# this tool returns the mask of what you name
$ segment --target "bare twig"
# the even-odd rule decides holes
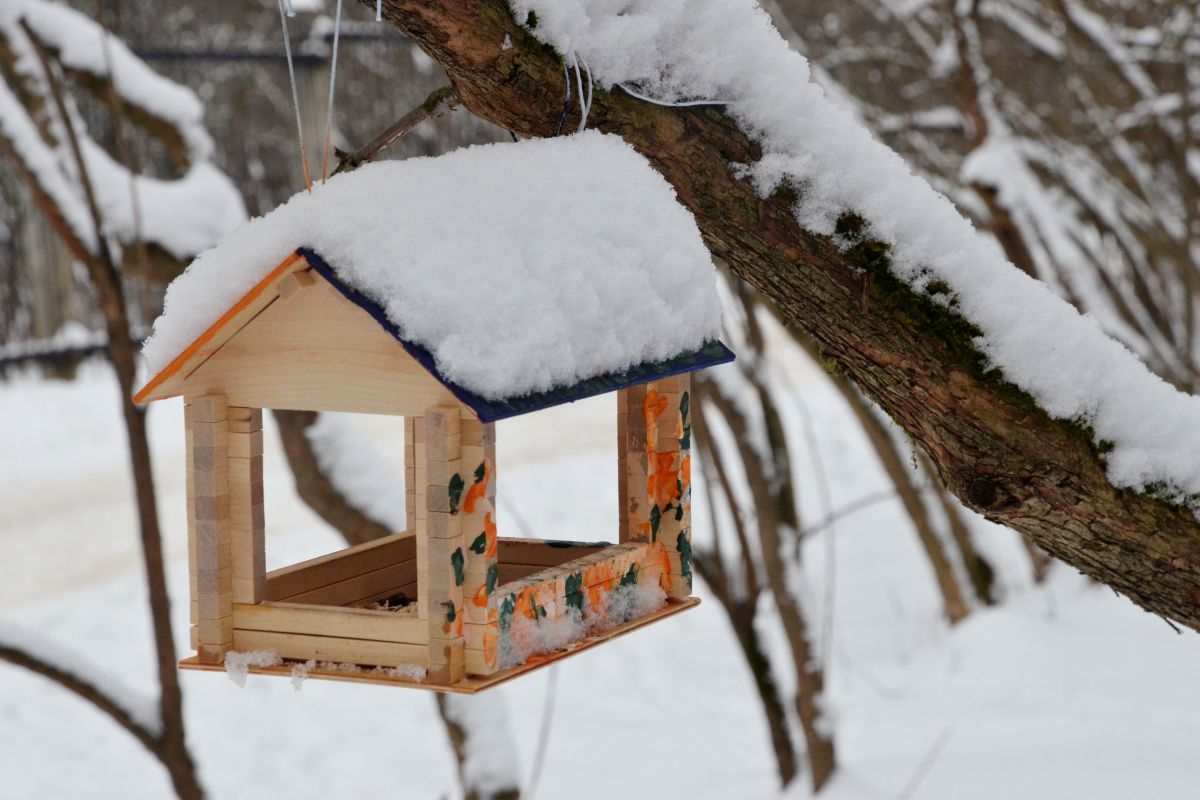
[[[352,153],[338,153],[339,161],[332,174],[351,171],[363,164],[375,160],[381,153],[424,121],[437,118],[459,107],[460,101],[457,93],[452,86],[447,85],[433,91],[421,105],[404,115],[367,144]]]
[[[108,355],[116,374],[129,447],[160,685],[160,711],[164,730],[153,752],[168,771],[177,794],[186,800],[203,797],[193,761],[186,748],[181,693],[170,621],[170,608],[166,585],[162,545],[144,414],[132,401],[136,376],[136,352],[130,337],[130,326],[124,300],[123,285],[112,251],[105,236],[102,219],[74,125],[68,109],[63,91],[46,49],[23,19],[20,24],[39,60],[43,75],[66,134],[96,235],[97,249],[82,260],[99,295],[108,338]],[[35,179],[31,184],[35,193],[45,194]],[[47,197],[42,197],[42,204],[54,202]]]
[[[916,791],[940,755],[952,734],[952,730],[948,728],[941,732],[926,755],[922,760],[908,782],[898,796],[898,800],[907,800],[915,795]]]
[[[54,682],[91,704],[109,717],[133,736],[149,751],[157,753],[161,745],[161,737],[134,719],[129,710],[96,686],[23,649],[0,641],[0,660],[28,670]]]

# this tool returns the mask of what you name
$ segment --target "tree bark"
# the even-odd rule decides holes
[[[949,490],[988,518],[1021,531],[1048,552],[1130,597],[1143,608],[1200,629],[1200,524],[1190,511],[1110,484],[1090,432],[1071,422],[1051,419],[1029,396],[990,371],[972,342],[978,331],[955,313],[914,292],[890,273],[887,246],[862,238],[863,221],[847,215],[838,228],[856,243],[846,248],[801,228],[792,212],[796,195],[786,187],[765,200],[731,171],[731,164],[755,162],[761,152],[728,117],[713,108],[661,108],[618,92],[597,91],[589,120],[592,127],[619,134],[650,160],[673,185],[681,202],[691,209],[711,252],[770,299],[788,325],[803,328],[820,344],[823,354],[874,400],[929,454]],[[479,0],[469,3],[423,3],[383,0],[383,15],[443,66],[465,107],[481,117],[527,137],[554,135],[564,92],[560,57],[517,24],[503,0]],[[498,46],[507,34],[513,46],[506,50]]]

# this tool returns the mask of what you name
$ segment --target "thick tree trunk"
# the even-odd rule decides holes
[[[1045,550],[1125,594],[1144,608],[1200,629],[1200,524],[1190,512],[1140,494],[1111,487],[1089,432],[1070,422],[1052,420],[1030,397],[988,371],[972,340],[978,331],[952,312],[918,295],[889,273],[887,247],[864,239],[848,249],[800,228],[792,212],[795,196],[784,190],[765,200],[731,171],[730,164],[755,162],[760,150],[728,118],[713,108],[667,109],[644,103],[619,92],[597,91],[590,118],[591,127],[620,134],[661,171],[693,214],[712,253],[773,301],[786,323],[803,328],[819,342],[825,356],[893,417],[929,454],[947,486],[970,507],[1025,534]],[[526,136],[551,136],[556,130],[564,92],[560,58],[516,24],[503,0],[479,0],[469,3],[424,3],[383,0],[383,14],[444,67],[464,105],[477,115]],[[847,217],[841,226],[843,235],[856,236],[863,222]],[[514,46],[499,47],[507,34]]]

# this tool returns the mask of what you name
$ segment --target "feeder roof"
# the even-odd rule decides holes
[[[720,310],[714,266],[689,212],[680,205],[667,181],[620,138],[589,131],[575,136],[471,147],[438,157],[376,163],[333,178],[243,226],[194,261],[168,288],[164,310],[144,351],[154,378],[137,396],[141,400],[168,396],[152,391],[194,345],[260,287],[276,265],[293,250],[307,258],[315,270],[378,321],[406,349],[484,419],[496,419],[729,360],[733,355],[718,342]]]

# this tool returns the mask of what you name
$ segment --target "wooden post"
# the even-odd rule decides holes
[[[690,596],[692,585],[691,543],[691,450],[690,377],[685,374],[622,390],[618,396],[619,494],[621,505],[620,542],[658,542],[665,552],[663,587],[672,599]]]
[[[418,617],[423,620],[428,620],[428,553],[426,529],[426,476],[427,472],[425,443],[426,439],[425,417],[419,416],[413,418],[413,496],[414,518],[414,529],[417,533],[416,540],[416,555],[418,578]]]
[[[495,425],[464,417],[461,424],[462,436],[461,453],[464,477],[468,484],[463,502],[463,541],[465,549],[466,567],[463,591],[465,611],[465,672],[474,675],[488,675],[496,670],[499,642],[498,614],[494,608],[489,611],[489,600],[499,583],[497,527],[495,517]]]
[[[416,527],[417,468],[416,451],[416,438],[415,431],[417,418],[409,416],[404,418],[404,435],[405,439],[404,452],[404,457],[406,504],[406,531],[414,531]]]
[[[199,633],[198,629],[199,613],[199,595],[198,588],[195,511],[195,487],[193,463],[194,456],[193,439],[194,430],[192,406],[190,400],[186,400],[184,407],[186,482],[187,527],[189,576],[190,620],[189,639],[191,648],[195,651],[199,652]]]
[[[618,488],[620,512],[619,527],[619,541],[623,543],[651,541],[649,518],[649,507],[646,494],[647,466],[646,428],[643,410],[647,387],[643,384],[617,391],[618,463]]]
[[[194,577],[199,660],[203,663],[221,663],[226,652],[232,648],[232,562],[230,529],[229,464],[228,423],[226,401],[222,395],[195,397],[190,404],[191,442],[189,467],[192,496],[189,503],[190,541],[194,541],[194,558],[189,567]]]
[[[230,407],[228,411],[229,461],[229,489],[232,545],[233,602],[237,603],[254,604],[263,602],[265,587],[265,523],[263,489],[263,438],[261,409]]]
[[[425,596],[430,643],[430,681],[439,684],[456,683],[464,678],[464,626],[463,589],[465,581],[465,554],[463,544],[463,504],[467,488],[462,462],[462,421],[458,407],[440,406],[428,409],[424,417],[425,441],[425,521],[418,520],[418,545],[422,538],[426,540],[425,561],[418,568],[424,567],[426,575],[418,594]]]

